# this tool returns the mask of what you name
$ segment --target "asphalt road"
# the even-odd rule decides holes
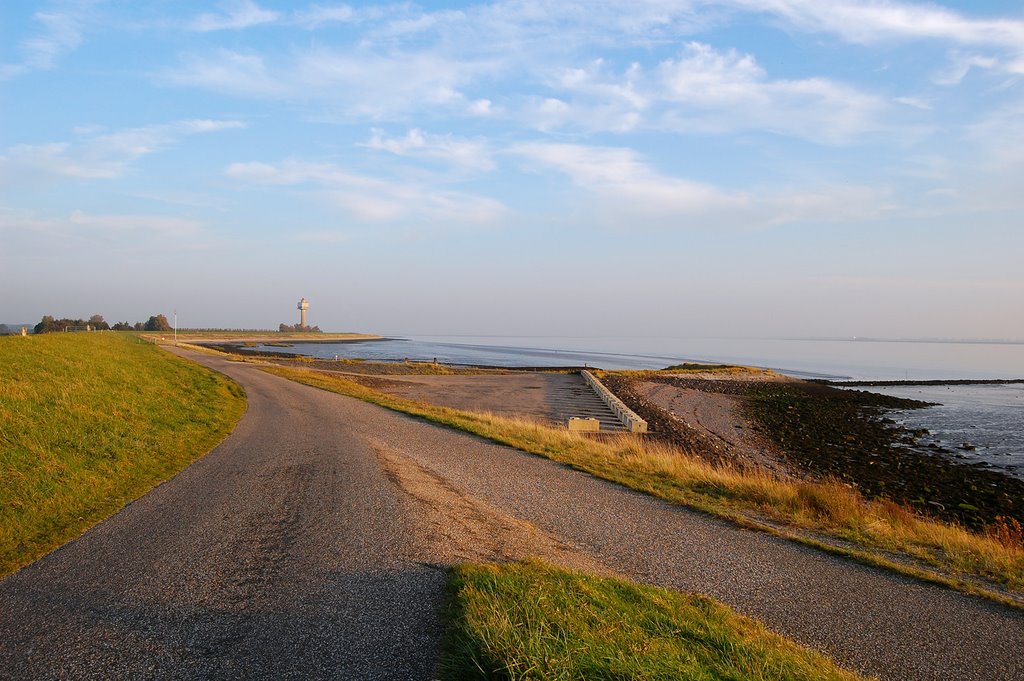
[[[854,668],[890,679],[1022,679],[1024,616],[1008,608],[832,557],[657,501],[537,458],[350,399],[269,376],[253,367],[197,355],[196,359],[237,379],[247,390],[250,408],[234,433],[210,454],[75,541],[0,582],[0,678],[334,678],[429,679],[434,675],[442,628],[439,613],[447,564],[467,557],[520,556],[532,541],[548,557],[582,555],[581,564],[592,563],[652,583],[707,593]]]

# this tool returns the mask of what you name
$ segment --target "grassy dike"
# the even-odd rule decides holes
[[[845,484],[780,480],[766,475],[713,466],[674,447],[645,441],[629,436],[603,442],[540,424],[425,404],[391,396],[336,375],[279,367],[265,367],[265,371],[316,387],[336,392],[470,433],[569,465],[591,474],[664,499],[733,520],[738,523],[839,554],[1018,607],[1024,606],[1024,550],[1014,543],[922,517],[889,501],[869,501]]]
[[[245,409],[244,390],[231,380],[168,353],[130,333],[98,332],[0,337],[0,576],[8,574],[63,544],[205,454],[231,431]]]
[[[461,565],[455,568],[449,583],[448,627],[440,668],[441,679],[563,679],[596,680],[637,679],[647,680],[708,679],[851,681],[864,678],[837,668],[829,659],[767,630],[764,626],[708,598],[563,570],[535,561],[497,565]]]

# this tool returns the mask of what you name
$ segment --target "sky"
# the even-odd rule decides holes
[[[309,322],[331,331],[534,336],[1024,338],[1024,8],[1018,0],[930,3],[875,0],[728,0],[352,4],[227,0],[223,2],[64,0],[0,5],[0,322],[34,322],[44,315],[135,321],[175,310],[183,327],[266,328],[298,321],[297,300],[310,300]]]

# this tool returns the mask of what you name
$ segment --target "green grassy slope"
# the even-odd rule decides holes
[[[246,409],[242,387],[220,375],[173,356],[131,334],[98,332],[0,337],[0,575],[7,574],[69,540],[200,457],[226,436]]]
[[[449,584],[448,629],[441,665],[442,679],[576,679],[583,680],[654,679],[749,680],[851,680],[863,678],[842,670],[825,657],[768,631],[765,627],[708,598],[562,570],[536,561],[501,565],[461,565],[454,570]]]

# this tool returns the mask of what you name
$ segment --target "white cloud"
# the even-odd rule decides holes
[[[752,56],[731,50],[721,52],[704,43],[692,42],[685,44],[678,58],[665,60],[648,72],[635,62],[621,75],[610,73],[599,60],[587,68],[564,71],[556,81],[564,97],[532,101],[523,112],[541,131],[567,127],[623,132],[643,128],[658,128],[691,133],[726,133],[745,130],[760,130],[827,143],[844,143],[859,134],[881,128],[880,118],[886,107],[885,100],[826,78],[772,80]]]
[[[223,9],[222,13],[202,13],[189,23],[190,30],[201,32],[206,32],[222,30],[236,30],[277,21],[281,17],[277,12],[261,8],[251,0],[234,0],[220,4]]]
[[[180,68],[163,72],[162,79],[173,84],[200,87],[217,92],[244,96],[271,97],[287,96],[290,90],[286,80],[271,74],[262,56],[252,54],[244,54],[230,50],[222,49],[203,57],[195,56],[184,56]]]
[[[895,98],[894,101],[907,106],[921,110],[929,111],[933,109],[931,102],[922,98],[910,96],[901,96]]]
[[[90,179],[111,179],[124,175],[138,159],[173,145],[186,136],[244,127],[244,122],[228,120],[186,120],[172,123],[125,129],[109,133],[93,135],[71,142],[57,142],[42,144],[21,144],[8,148],[0,158],[0,180],[9,185],[36,179],[57,176]]]
[[[1022,21],[973,19],[935,6],[888,2],[857,3],[802,0],[694,0],[687,2],[596,3],[585,6],[512,0],[459,10],[424,11],[407,4],[354,9],[348,5],[313,5],[276,18],[277,23],[313,27],[332,22],[358,23],[360,34],[348,47],[327,43],[284,51],[220,50],[182,56],[179,66],[161,74],[165,82],[243,96],[284,100],[309,108],[308,116],[320,120],[406,121],[418,113],[499,117],[506,122],[545,131],[626,132],[651,128],[701,134],[748,130],[765,131],[828,144],[846,143],[865,133],[894,131],[885,121],[894,101],[828,77],[773,78],[753,55],[697,42],[685,43],[677,56],[657,64],[634,63],[616,68],[613,62],[580,55],[639,46],[655,49],[674,44],[697,29],[726,24],[745,14],[767,14],[791,30],[836,34],[848,41],[860,43],[930,39],[972,49],[937,78],[955,84],[971,68],[1000,68],[1013,73],[1024,70]],[[501,92],[500,107],[493,102],[483,86]],[[235,9],[247,16],[260,8],[250,3]]]
[[[889,0],[875,0],[867,2],[804,0],[725,0],[724,4],[757,12],[767,12],[785,19],[789,24],[806,30],[833,32],[852,42],[877,42],[882,40],[928,38],[947,40],[962,44],[995,45],[1017,48],[1024,44],[1024,21],[1013,19],[974,19],[934,4],[897,2]]]
[[[478,116],[489,116],[495,112],[495,110],[490,99],[479,99],[470,103],[468,110],[472,114]]]
[[[49,70],[56,66],[60,58],[77,49],[82,42],[84,29],[91,16],[91,11],[101,0],[66,0],[62,2],[51,3],[50,8],[33,13],[33,20],[40,26],[36,33],[22,41],[19,45],[22,61],[16,64],[0,64],[0,81],[8,80],[34,70]]]
[[[382,130],[373,129],[371,139],[363,145],[371,149],[389,152],[398,156],[439,160],[467,170],[486,171],[494,169],[494,161],[486,141],[457,139],[450,135],[433,135],[414,128],[408,131],[405,137],[397,138],[386,135]]]
[[[72,14],[37,12],[33,17],[43,26],[43,30],[35,36],[24,41],[21,46],[25,56],[27,66],[38,69],[48,69],[53,67],[60,56],[74,50],[80,45],[82,38],[79,18]]]
[[[993,68],[999,64],[997,58],[956,52],[950,55],[950,62],[945,68],[933,75],[933,82],[942,85],[957,85],[964,79],[972,68]]]
[[[345,4],[324,6],[315,4],[306,9],[296,11],[291,19],[296,23],[310,29],[314,29],[327,24],[336,23],[349,23],[357,20],[357,12],[350,6]]]
[[[631,149],[544,143],[527,143],[514,146],[509,152],[525,158],[542,168],[551,168],[567,175],[575,185],[585,191],[584,203],[591,207],[590,219],[607,226],[626,229],[653,229],[683,227],[755,228],[804,221],[833,222],[873,216],[887,209],[884,192],[869,188],[852,186],[779,191],[763,193],[728,191],[710,184],[660,174]]]
[[[300,96],[305,92],[318,92],[315,96],[344,102],[351,112],[370,117],[385,117],[419,109],[464,104],[461,88],[472,80],[476,74],[490,69],[485,65],[465,60],[452,60],[440,55],[427,52],[380,55],[347,53],[322,49],[304,53],[296,65],[293,74],[297,78]]]
[[[884,101],[849,86],[824,78],[811,78],[795,80],[770,80],[751,55],[742,55],[734,51],[718,52],[708,45],[692,42],[685,46],[680,59],[663,61],[659,68],[658,79],[666,99],[679,107],[669,111],[666,116],[684,130],[692,124],[699,130],[726,131],[738,129],[756,129],[829,142],[841,141],[877,126],[876,117],[884,107]]]
[[[865,2],[806,0],[723,0],[725,4],[744,10],[774,14],[790,26],[811,32],[831,32],[850,42],[867,44],[929,39],[967,46],[993,48],[1002,54],[978,58],[972,63],[966,63],[955,54],[946,83],[956,84],[971,66],[1002,69],[1016,74],[1015,66],[1024,56],[1024,20],[1015,18],[986,19],[972,18],[935,4],[896,2],[889,0]]]
[[[369,223],[399,223],[427,228],[444,228],[453,224],[472,226],[490,225],[499,221],[506,213],[505,206],[494,199],[457,191],[448,190],[422,182],[395,182],[351,172],[331,163],[316,163],[291,159],[277,164],[254,162],[231,164],[224,172],[230,177],[249,184],[305,187],[310,189],[357,219]]]
[[[460,90],[479,74],[490,70],[486,64],[449,59],[431,52],[375,54],[316,48],[286,57],[266,58],[260,55],[221,50],[201,56],[185,55],[179,67],[159,74],[161,79],[175,85],[202,87],[217,92],[306,103],[319,102],[326,116],[336,119],[365,119],[400,118],[412,112],[430,108],[466,109],[467,101]]]

